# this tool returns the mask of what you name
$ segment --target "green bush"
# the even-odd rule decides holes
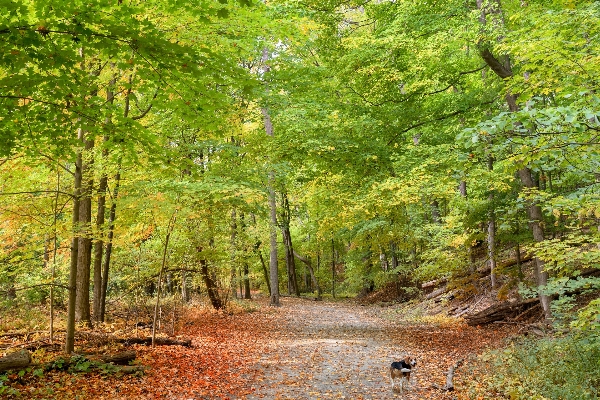
[[[566,337],[536,340],[523,338],[520,343],[514,343],[506,348],[489,352],[480,357],[478,367],[479,373],[474,376],[485,376],[472,381],[470,390],[474,397],[481,396],[481,391],[485,391],[484,395],[514,399],[598,399],[600,390],[600,336],[580,336],[571,335]]]

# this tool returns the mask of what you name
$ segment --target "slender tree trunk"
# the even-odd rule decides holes
[[[97,211],[96,222],[97,238],[94,244],[94,265],[93,263],[94,285],[93,314],[95,322],[101,322],[102,295],[102,267],[104,244],[102,232],[104,230],[106,203],[107,177],[104,173],[100,180],[98,190]]]
[[[261,262],[262,269],[265,281],[266,284],[269,292],[269,296],[271,297],[271,287],[269,273],[264,258],[260,249],[260,243],[257,243],[254,248]]]
[[[78,270],[77,265],[79,237],[80,233],[78,224],[79,224],[80,190],[81,190],[82,174],[81,170],[82,156],[80,151],[77,156],[75,164],[73,203],[73,214],[72,219],[73,231],[73,235],[71,247],[71,253],[69,279],[69,287],[68,310],[65,349],[65,353],[70,354],[74,352],[76,311],[76,288],[78,279],[77,276]]]
[[[332,296],[335,300],[335,282],[336,278],[335,263],[335,253],[334,240],[332,237],[331,242],[331,261],[332,281]]]
[[[186,304],[189,300],[189,294],[187,286],[187,275],[185,270],[181,270],[181,292],[182,302]]]
[[[230,234],[230,260],[231,264],[230,277],[230,283],[231,291],[233,298],[238,298],[237,292],[236,265],[236,252],[237,248],[236,244],[237,226],[236,220],[237,216],[234,208],[231,213]],[[240,296],[241,298],[241,291]]]
[[[208,269],[208,264],[205,258],[201,257],[199,262],[201,267],[201,275],[206,287],[209,298],[214,309],[219,310],[223,308],[223,304],[219,296],[218,289],[216,283],[211,276]],[[197,250],[199,253],[203,251],[202,247],[198,247]]]
[[[436,199],[431,204],[431,213],[432,219],[434,223],[439,224],[441,223],[441,219],[439,203]]]
[[[104,170],[99,182],[98,191],[96,226],[97,236],[94,245],[94,263],[93,265],[94,283],[93,315],[96,322],[103,322],[102,299],[102,267],[104,244],[104,238],[105,228],[104,230],[106,207],[106,193],[108,186],[108,175]],[[113,88],[117,78],[113,75],[106,92],[107,103],[113,104],[114,100],[114,95]],[[102,158],[106,161],[108,157],[108,150],[105,148],[102,152]],[[106,117],[105,122],[108,126],[111,123],[110,118]],[[106,143],[110,137],[104,136],[104,142]],[[111,65],[114,69],[114,64]]]
[[[60,185],[60,170],[57,168],[57,178],[56,191],[53,208],[53,234],[52,243],[53,249],[51,271],[51,283],[49,296],[50,298],[50,309],[49,332],[50,343],[54,344],[54,315],[55,311],[54,308],[55,296],[54,287],[56,275],[56,258],[58,247],[57,222],[58,216],[58,204]]]
[[[251,291],[249,275],[249,268],[248,263],[244,263],[243,270],[243,274],[244,274],[243,278],[244,288],[244,299],[251,299]]]
[[[101,296],[100,319],[103,323],[105,321],[107,289],[108,285],[108,278],[112,253],[116,213],[117,200],[119,189],[121,176],[120,171],[121,166],[119,161],[119,168],[115,178],[115,187],[113,193],[111,206],[109,215],[107,240],[105,252],[103,270],[102,269]]]
[[[270,306],[279,306],[280,304],[278,265],[277,252],[277,218],[276,205],[275,182],[275,173],[272,169],[269,173],[268,186],[268,191],[270,218],[269,230],[270,232],[270,281],[271,283]],[[265,131],[267,136],[274,137],[274,131],[269,111],[266,107],[261,109],[264,120]],[[267,73],[270,69],[267,63],[269,56],[268,49],[264,48],[262,52],[263,71]]]
[[[93,185],[92,171],[91,170],[93,164],[91,154],[94,144],[93,140],[88,140],[81,136],[85,143],[85,153],[86,157],[83,157],[82,170],[82,190],[80,199],[79,216],[79,222],[82,232],[79,238],[77,265],[78,269],[76,291],[77,289],[76,302],[76,320],[88,326],[91,326],[90,297],[89,299],[90,286],[91,264],[92,239],[91,224],[91,197]]]
[[[463,198],[466,198],[467,196],[467,184],[464,180],[459,183],[459,192]]]
[[[496,230],[495,215],[493,208],[494,195],[491,191],[488,197],[490,204],[491,209],[488,214],[488,255],[490,267],[490,277],[491,285],[492,289],[496,288],[497,284],[496,273],[496,238],[495,234]],[[489,155],[488,162],[488,168],[491,172],[493,169],[493,158]]]
[[[162,277],[166,267],[167,259],[167,254],[170,237],[173,230],[176,219],[176,213],[174,212],[169,221],[167,228],[167,232],[164,245],[162,258],[161,267],[159,274],[157,285],[157,297],[154,310],[152,332],[152,340],[151,344],[153,348],[155,345],[156,330],[158,321],[158,314],[160,305],[160,301],[162,282]]]
[[[293,247],[290,229],[289,229],[291,221],[291,213],[287,193],[282,193],[282,221],[281,226],[286,258],[286,263],[288,278],[288,294],[291,295],[300,296],[299,286],[297,280],[295,261],[293,253]]]

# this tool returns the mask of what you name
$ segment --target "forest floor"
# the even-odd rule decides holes
[[[420,323],[408,321],[399,313],[402,309],[390,307],[364,306],[346,302],[318,302],[284,297],[278,316],[278,328],[266,342],[266,350],[258,363],[261,373],[256,392],[247,399],[388,399],[393,398],[416,399],[440,399],[469,398],[469,394],[461,390],[468,378],[468,366],[458,367],[454,381],[456,391],[447,393],[439,389],[445,386],[447,369],[459,360],[468,360],[486,349],[500,346],[504,339],[514,334],[514,328],[508,326],[484,328],[469,327],[461,321],[443,318]],[[412,375],[410,389],[402,394],[392,392],[388,376],[390,363],[401,359],[406,353],[416,357],[417,364]]]
[[[466,389],[466,381],[474,378],[469,372],[472,357],[488,348],[500,347],[504,339],[514,334],[514,326],[496,325],[480,328],[467,326],[462,320],[443,317],[411,319],[402,306],[361,305],[353,301],[318,301],[283,297],[281,307],[269,307],[265,298],[245,302],[244,309],[231,315],[200,307],[188,309],[178,332],[180,336],[192,339],[192,347],[160,346],[153,349],[142,345],[129,346],[138,352],[137,362],[150,368],[142,375],[103,374],[84,370],[74,374],[61,371],[9,375],[4,385],[19,392],[7,398],[58,399],[253,399],[462,399],[471,398]],[[407,352],[418,358],[409,390],[402,395],[392,392],[387,375],[391,361],[399,360]],[[456,371],[454,380],[455,392],[445,392],[440,389],[446,384],[446,370],[460,359],[466,360]],[[115,348],[96,348],[101,352],[115,352]],[[43,351],[33,359],[47,356]]]

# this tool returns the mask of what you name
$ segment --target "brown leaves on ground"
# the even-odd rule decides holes
[[[263,303],[257,312],[229,315],[203,308],[190,309],[178,334],[192,339],[192,347],[160,346],[153,349],[145,346],[133,346],[138,353],[138,362],[151,368],[142,376],[111,374],[102,375],[96,371],[84,373],[49,372],[37,378],[30,373],[20,376],[12,375],[6,385],[21,392],[21,398],[54,399],[295,399],[387,399],[396,397],[408,399],[436,399],[467,398],[464,388],[468,367],[462,367],[457,370],[454,382],[457,390],[450,394],[433,387],[443,387],[446,382],[445,371],[459,359],[466,359],[488,347],[498,346],[503,338],[511,334],[510,327],[477,329],[458,322],[405,323],[398,318],[382,318],[382,309],[378,307],[363,307],[347,303],[318,302],[284,298],[280,308],[272,308]],[[418,364],[414,371],[410,390],[402,395],[392,393],[388,376],[389,364],[407,353],[417,356]]]

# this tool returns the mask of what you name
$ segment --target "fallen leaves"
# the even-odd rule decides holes
[[[400,395],[392,393],[387,375],[390,363],[406,353],[416,355],[418,363],[413,375],[411,389],[401,396],[405,399],[435,399],[468,398],[461,392],[463,367],[457,370],[455,384],[457,391],[450,394],[435,388],[444,386],[448,368],[458,360],[479,353],[488,347],[498,345],[502,339],[511,333],[509,327],[477,329],[461,323],[416,324],[383,319],[380,307],[359,307],[354,304],[318,302],[285,298],[281,308],[270,308],[265,304],[257,304],[258,312],[229,315],[201,307],[189,309],[184,317],[185,322],[178,335],[192,339],[192,347],[162,346],[154,348],[141,345],[129,346],[138,353],[137,362],[150,368],[141,376],[86,373],[49,372],[38,378],[29,373],[8,382],[11,388],[32,399],[68,399],[83,398],[106,399],[335,399],[389,399]]]

